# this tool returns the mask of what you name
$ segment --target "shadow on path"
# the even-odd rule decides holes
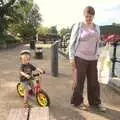
[[[73,109],[65,107],[58,105],[60,106],[56,105],[57,106],[53,105],[50,107],[50,111],[53,111],[51,112],[52,114],[56,119],[57,120],[86,120],[85,117],[84,117],[79,113],[81,112],[76,111]]]
[[[95,114],[100,115],[98,116],[102,116],[110,120],[120,120],[120,109],[118,112],[118,110],[110,109],[112,108],[107,108],[107,111],[105,112],[100,112],[99,110],[95,109],[90,110],[89,112]]]

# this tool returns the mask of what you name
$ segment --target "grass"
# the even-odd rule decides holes
[[[52,44],[36,44],[36,47],[49,48],[51,48]]]
[[[38,47],[47,48],[51,48],[52,44],[36,44],[36,49]],[[24,45],[27,46],[31,46],[28,44]]]

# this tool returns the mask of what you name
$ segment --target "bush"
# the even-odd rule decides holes
[[[9,44],[16,43],[20,43],[21,41],[21,39],[17,37],[16,38],[10,35],[1,35],[0,38],[0,44],[4,44],[5,43]]]

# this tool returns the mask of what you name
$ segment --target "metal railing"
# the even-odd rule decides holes
[[[113,77],[117,76],[115,74],[115,64],[116,62],[120,63],[120,58],[118,58],[116,57],[117,47],[118,46],[120,45],[120,42],[116,42],[112,44],[114,49],[113,50],[113,55],[112,59],[111,59],[113,64],[112,65],[112,77]]]

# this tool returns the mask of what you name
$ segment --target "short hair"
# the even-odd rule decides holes
[[[28,50],[22,50],[20,53],[20,60],[21,60],[23,56],[29,56],[31,59],[31,52]]]
[[[87,6],[84,10],[84,14],[86,12],[91,15],[95,15],[95,9],[91,6]]]
[[[31,55],[31,52],[28,50],[22,50],[20,53],[20,55],[25,55],[23,54]]]

